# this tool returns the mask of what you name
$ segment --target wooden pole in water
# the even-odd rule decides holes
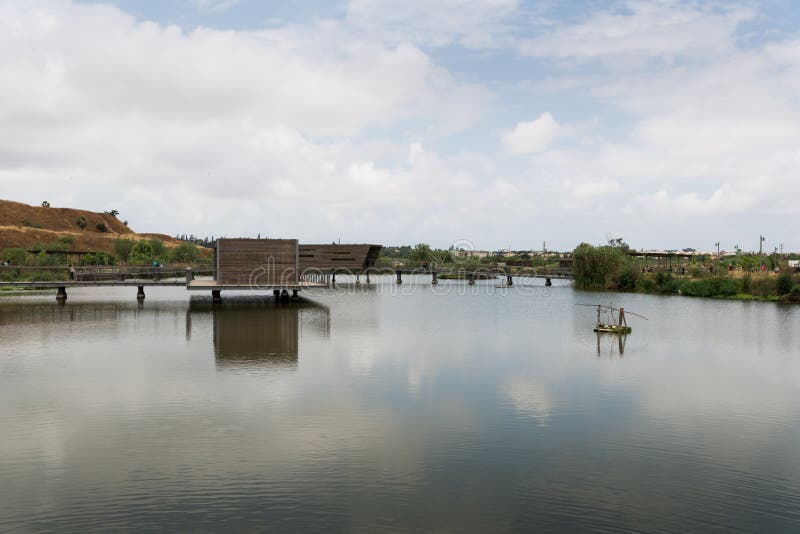
[[[136,296],[137,300],[141,300],[140,301],[145,299],[145,295],[143,286],[138,286],[137,290],[137,294]]]
[[[396,272],[396,283],[398,284],[402,284],[402,271],[398,270]]]
[[[438,285],[438,272],[434,269],[432,272],[432,285]]]

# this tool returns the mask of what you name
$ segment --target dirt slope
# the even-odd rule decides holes
[[[69,249],[74,251],[105,252],[113,253],[113,243],[116,238],[139,239],[149,239],[154,237],[162,240],[167,247],[176,246],[181,242],[164,234],[136,234],[121,221],[108,214],[69,208],[41,207],[0,199],[0,250],[15,247],[30,249],[36,245],[55,242],[61,237],[68,237],[72,239]],[[85,217],[88,224],[82,231],[76,222],[81,216]],[[109,232],[101,232],[96,228],[99,223],[105,224]],[[206,249],[198,247],[202,255]]]
[[[97,224],[104,223],[110,234],[130,234],[134,232],[126,227],[123,222],[108,214],[68,208],[32,206],[17,202],[5,200],[0,200],[0,226],[5,227],[9,226],[39,228],[54,231],[81,231],[76,222],[82,215],[87,221],[87,225],[83,232],[100,233],[97,229]]]

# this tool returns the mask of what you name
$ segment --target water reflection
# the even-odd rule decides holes
[[[187,338],[191,338],[193,327],[202,322],[204,329],[210,317],[215,360],[218,369],[248,367],[254,366],[284,370],[297,368],[301,332],[306,332],[321,338],[328,338],[330,333],[330,313],[328,308],[308,301],[285,303],[269,300],[244,298],[229,300],[215,304],[207,299],[192,299],[187,310]]]
[[[628,335],[603,332],[596,332],[597,350],[597,355],[600,356],[614,357],[615,356],[624,357],[625,347]]]

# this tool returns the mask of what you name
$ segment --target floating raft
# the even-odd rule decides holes
[[[597,324],[594,329],[594,332],[615,333],[620,334],[624,334],[631,333],[632,330],[630,326],[624,325],[617,325]]]

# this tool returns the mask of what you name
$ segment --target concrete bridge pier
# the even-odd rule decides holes
[[[137,290],[137,294],[136,296],[137,300],[141,301],[145,299],[144,287],[142,286],[138,286]]]
[[[432,285],[438,285],[438,272],[435,270],[433,270],[432,273]]]
[[[222,290],[212,290],[212,300],[214,303],[218,303],[222,302],[221,291]]]
[[[292,299],[295,300],[299,298],[299,290],[295,289],[293,290],[292,291]]]
[[[285,302],[289,300],[289,294],[288,290],[285,289],[281,291],[281,295],[280,297],[281,301]]]
[[[402,272],[398,270],[397,272],[396,270],[396,283],[398,284],[402,284]]]
[[[360,275],[358,272],[356,275],[356,285],[360,285],[361,283],[360,279]]]
[[[273,296],[277,301],[280,297],[280,290],[273,290]]]
[[[57,288],[56,300],[60,302],[65,302],[67,299],[66,287],[61,286]]]

